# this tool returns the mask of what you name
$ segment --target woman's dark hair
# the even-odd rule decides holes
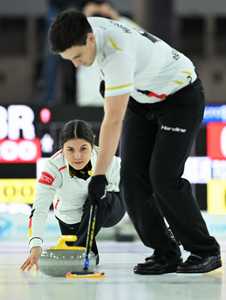
[[[58,15],[51,25],[48,34],[48,38],[51,50],[56,53],[63,52],[73,46],[81,46],[86,44],[87,36],[88,33],[92,32],[92,29],[85,15],[82,13],[74,9],[70,9],[64,11]]]
[[[72,120],[68,122],[63,126],[60,137],[60,142],[61,146],[63,146],[65,142],[66,142],[71,139],[77,138],[86,140],[88,142],[93,146],[94,144],[95,136],[93,131],[91,127],[87,122],[80,120]]]

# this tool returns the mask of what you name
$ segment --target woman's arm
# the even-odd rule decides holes
[[[29,270],[35,265],[37,270],[39,268],[38,263],[39,258],[41,255],[42,251],[43,237],[44,229],[48,214],[50,206],[52,202],[56,192],[57,187],[59,187],[62,180],[60,173],[57,168],[53,165],[51,163],[47,162],[43,172],[38,180],[36,188],[36,196],[30,218],[30,235],[29,244],[30,254],[21,267],[22,271]]]

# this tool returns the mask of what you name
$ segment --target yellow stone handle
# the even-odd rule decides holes
[[[69,246],[65,243],[68,242],[74,242],[78,239],[76,235],[62,235],[59,239],[58,238],[57,245],[50,248],[48,249],[53,250],[84,250],[85,248],[86,247],[74,246]]]

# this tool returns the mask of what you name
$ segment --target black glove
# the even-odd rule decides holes
[[[91,180],[88,187],[88,198],[92,205],[95,205],[99,203],[102,199],[106,197],[106,186],[108,183],[105,175],[96,175],[91,177]]]

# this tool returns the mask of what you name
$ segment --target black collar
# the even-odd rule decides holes
[[[87,165],[82,169],[80,170],[76,170],[71,166],[69,164],[69,173],[71,177],[76,177],[86,180],[91,176],[90,172],[92,169],[92,165],[90,160]]]

